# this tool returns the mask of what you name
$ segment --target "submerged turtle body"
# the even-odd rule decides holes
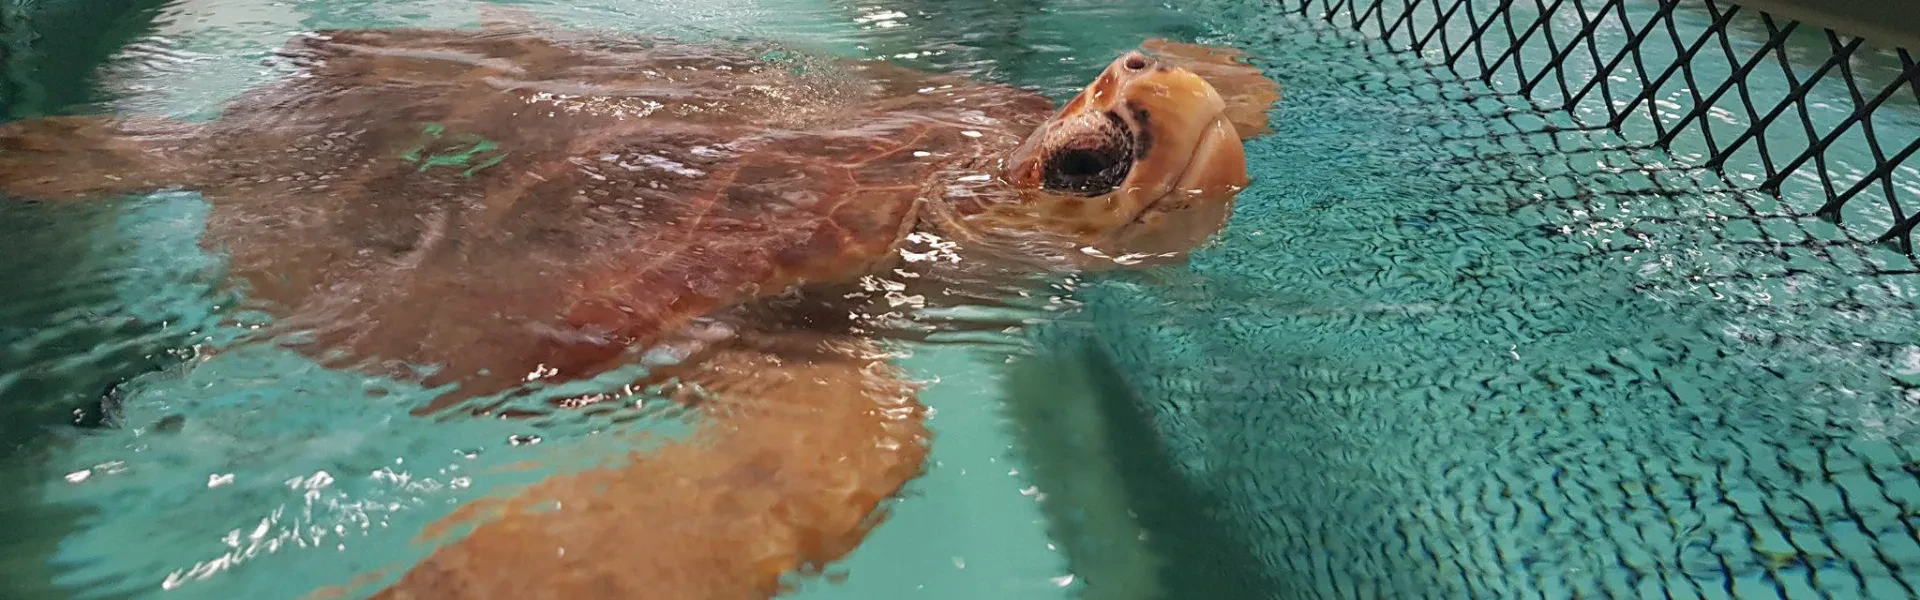
[[[503,382],[523,381],[531,368],[593,368],[623,346],[650,343],[695,317],[743,299],[745,286],[771,292],[799,283],[846,281],[874,271],[918,221],[920,200],[983,174],[1052,109],[1047,99],[1008,87],[918,73],[880,63],[782,64],[729,48],[660,41],[566,40],[508,31],[329,30],[297,39],[282,53],[301,64],[300,75],[242,97],[212,124],[165,126],[164,168],[139,183],[197,188],[213,207],[203,241],[228,255],[233,272],[251,287],[250,299],[348,357],[443,367],[431,383],[464,379],[485,369]],[[47,156],[47,192],[99,193],[98,181],[80,177],[56,154]],[[122,135],[148,125],[125,122],[87,135]],[[35,196],[33,182],[9,190]]]
[[[1003,168],[1008,156],[1055,112],[1048,98],[1009,86],[909,70],[881,62],[778,60],[741,48],[651,40],[535,34],[510,27],[481,30],[338,30],[301,36],[279,53],[299,66],[297,75],[242,96],[211,124],[53,119],[13,125],[0,135],[2,191],[29,198],[75,197],[176,186],[198,190],[213,206],[203,243],[225,254],[252,302],[313,339],[333,363],[374,361],[439,369],[427,383],[466,382],[464,395],[490,393],[539,373],[591,374],[626,348],[656,343],[698,316],[794,285],[854,280],[893,260],[903,235],[938,219],[978,218],[988,229],[1054,231],[1090,244],[1136,214],[1083,188],[1160,142],[1146,125],[1133,132],[1119,119],[1151,119],[1145,109],[1082,121],[1055,119],[1066,131],[1034,136],[1029,155],[1086,145],[1082,162],[1050,170],[1043,156],[1026,159],[1023,172]],[[1029,207],[1007,186],[1010,175],[1069,192],[1061,202]],[[1112,72],[1083,97],[1121,94]],[[948,229],[951,238],[982,233]],[[1223,212],[1200,226],[1215,229]]]
[[[442,547],[380,593],[385,598],[565,597],[762,598],[778,592],[782,575],[838,559],[862,539],[882,501],[916,475],[925,456],[924,414],[871,340],[837,327],[791,328],[773,322],[808,318],[746,309],[792,290],[843,283],[929,262],[906,243],[920,238],[973,274],[1032,268],[1138,263],[1126,254],[1175,259],[1219,230],[1247,177],[1241,139],[1261,135],[1279,88],[1228,51],[1156,41],[1116,59],[1078,96],[1056,111],[1048,98],[1013,87],[862,61],[785,59],[746,48],[576,35],[499,26],[481,30],[342,30],[299,37],[281,53],[299,67],[295,75],[247,93],[209,124],[141,118],[63,117],[0,125],[0,195],[52,202],[171,188],[196,189],[212,206],[203,243],[226,256],[250,303],[276,317],[275,329],[331,364],[401,373],[430,366],[426,385],[460,384],[445,400],[493,394],[527,382],[578,379],[636,359],[631,353],[700,341],[708,350],[676,373],[708,390],[703,405],[719,410],[705,443],[676,444],[633,462],[543,480],[456,543]],[[745,313],[728,332],[702,328],[704,318]],[[821,314],[858,310],[828,294]]]

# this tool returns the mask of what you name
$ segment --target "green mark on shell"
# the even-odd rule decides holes
[[[429,152],[429,148],[434,146],[446,134],[446,126],[436,123],[427,123],[422,126],[423,138],[421,142],[399,155],[404,161],[421,163],[416,172],[424,172],[436,166],[458,166],[467,165],[478,159],[478,163],[473,165],[462,172],[462,176],[470,178],[477,172],[498,164],[508,156],[508,152],[491,153],[498,149],[498,143],[473,134],[455,134],[448,139],[456,145],[445,151]]]
[[[463,177],[470,177],[478,171],[499,164],[507,157],[508,153],[502,152],[483,162],[470,168],[463,173]]]

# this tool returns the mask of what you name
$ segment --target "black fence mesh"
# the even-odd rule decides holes
[[[1552,135],[1566,130],[1608,130],[1671,155],[1672,167],[1711,170],[1733,187],[1761,192],[1773,200],[1748,204],[1755,222],[1823,220],[1838,226],[1839,236],[1809,235],[1806,229],[1776,238],[1777,227],[1762,226],[1752,244],[1822,246],[1837,243],[1890,243],[1911,257],[1913,230],[1920,220],[1914,206],[1920,174],[1910,162],[1920,144],[1908,110],[1884,110],[1895,106],[1912,107],[1920,96],[1920,69],[1907,49],[1877,47],[1868,40],[1722,1],[1704,0],[1506,0],[1282,0],[1284,9],[1353,29],[1463,79],[1480,81],[1496,96],[1520,97],[1538,110],[1571,114],[1571,128],[1547,124],[1537,131]]]
[[[1920,598],[1920,307],[1905,228],[1920,197],[1908,148],[1920,134],[1908,54],[1723,2],[1640,0],[1386,0],[1378,2],[1284,0],[1278,15],[1236,14],[1229,35],[1288,87],[1274,138],[1247,146],[1262,178],[1246,192],[1223,244],[1197,257],[1172,285],[1085,285],[1077,295],[1087,315],[1046,340],[1115,390],[1099,394],[1116,420],[1144,419],[1148,425],[1112,435],[1169,456],[1120,459],[1121,471],[1158,487],[1127,490],[1171,588],[1189,596],[1253,598]]]

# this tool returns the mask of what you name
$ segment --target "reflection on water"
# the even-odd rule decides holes
[[[488,34],[314,32],[336,27],[474,26],[473,4],[176,2],[99,72],[114,112],[183,121],[70,119],[13,123],[0,164],[10,195],[57,202],[0,209],[47,221],[106,215],[87,237],[48,242],[105,246],[101,263],[59,275],[7,266],[56,283],[7,307],[63,323],[140,328],[121,343],[56,351],[68,324],[8,339],[12,390],[24,372],[87,379],[111,351],[138,355],[140,378],[91,382],[103,395],[66,404],[101,415],[108,429],[49,441],[47,502],[94,509],[61,544],[56,583],[95,596],[177,593],[291,598],[327,584],[445,586],[444,577],[497,578],[488,585],[604,585],[612,578],[694,574],[757,589],[791,564],[843,554],[861,517],[921,464],[915,405],[865,406],[851,390],[889,388],[899,378],[866,365],[878,350],[843,334],[975,329],[1004,344],[1000,330],[1061,307],[1045,283],[1001,275],[1030,265],[980,260],[976,248],[1078,250],[1045,258],[1134,263],[1130,243],[1189,244],[1239,187],[1237,143],[1175,73],[1133,66],[1106,87],[1023,156],[1011,153],[1061,99],[1166,22],[1113,6],[1113,35],[1080,44],[1057,6],[657,4],[640,7],[542,6]],[[688,401],[728,419],[714,446],[670,446],[683,455],[621,466],[630,435],[671,436],[692,416],[667,409]],[[478,530],[408,571],[432,549],[415,538],[460,511],[481,511]],[[803,280],[855,284],[725,310],[746,290]],[[909,253],[937,272],[894,270],[860,281],[910,223]],[[877,63],[835,63],[804,57],[823,49],[954,73],[936,78]],[[498,522],[482,503],[538,481],[512,518]],[[536,559],[514,554],[562,539],[613,544]],[[725,42],[740,50],[609,39],[610,33]],[[547,502],[579,507],[555,521],[531,511]],[[1090,170],[1053,166],[1069,155],[1107,161]],[[635,538],[671,539],[670,525],[693,537],[635,548]],[[455,412],[505,419],[421,415],[463,400]],[[594,561],[621,552],[654,569]],[[1045,191],[1065,180],[1092,198]],[[707,481],[682,493],[657,492],[683,481]],[[1136,112],[1107,112],[1105,103],[1126,99]],[[504,563],[550,576],[518,578]],[[914,213],[916,194],[942,199]],[[966,260],[946,265],[956,241]]]
[[[1279,59],[1261,63],[1290,86],[1276,136],[1247,148],[1265,182],[1250,188],[1220,246],[1200,255],[1171,287],[1114,278],[1080,287],[1080,317],[1051,329],[1052,346],[1118,381],[1109,412],[1141,418],[1170,459],[1140,460],[1139,473],[1176,482],[1141,494],[1163,582],[1185,582],[1213,597],[1675,597],[1914,597],[1920,560],[1911,517],[1920,489],[1912,464],[1920,441],[1912,351],[1917,332],[1914,260],[1891,248],[1839,243],[1847,235],[1790,207],[1820,204],[1825,194],[1801,188],[1778,197],[1731,187],[1714,173],[1685,169],[1688,159],[1640,147],[1649,132],[1579,131],[1565,114],[1540,114],[1526,102],[1363,42],[1341,21],[1283,17],[1248,7],[1221,29]],[[1871,149],[1855,145],[1827,156],[1835,176],[1871,169]],[[1815,91],[1821,121],[1844,114],[1849,92],[1842,85]],[[1755,77],[1754,98],[1779,98],[1790,89],[1784,78]],[[1642,68],[1660,73],[1665,32],[1660,27]],[[1659,94],[1676,101],[1691,94],[1678,74]],[[1911,122],[1915,112],[1904,106],[1875,124]],[[1682,20],[1678,35],[1690,41],[1707,22]],[[1630,33],[1605,26],[1602,53]],[[1916,130],[1888,128],[1879,135],[1914,140]],[[1512,69],[1502,68],[1494,83],[1515,86]],[[1628,2],[1631,11],[1654,11],[1655,2]],[[1783,137],[1806,137],[1794,123]]]
[[[873,311],[805,298],[753,307],[801,329],[824,322],[938,344],[897,344],[893,357],[928,385],[930,465],[887,524],[802,597],[1147,597],[1151,590],[1211,590],[1216,596],[1630,596],[1641,592],[1911,596],[1916,550],[1906,518],[1920,502],[1910,469],[1915,428],[1911,260],[1876,250],[1769,248],[1746,240],[1838,234],[1777,210],[1782,203],[1680,169],[1691,150],[1664,157],[1435,80],[1433,72],[1358,44],[1323,24],[1275,18],[1261,3],[792,1],[529,4],[528,10],[568,30],[758,43],[764,48],[879,58],[1067,99],[1139,39],[1161,35],[1255,48],[1256,62],[1291,85],[1273,136],[1247,145],[1255,179],[1226,235],[1189,266],[1014,282],[953,272],[931,287],[894,274],[860,281]],[[563,219],[494,219],[513,242],[467,237],[455,215],[486,214],[487,203],[438,194],[525,165],[498,142],[540,135],[501,128],[461,96],[387,106],[361,95],[362,122],[386,123],[386,110],[438,105],[441,127],[384,131],[420,147],[410,166],[432,183],[350,211],[328,210],[318,168],[255,184],[281,190],[238,221],[179,191],[114,204],[0,205],[10,251],[0,321],[61,324],[4,333],[2,387],[38,428],[14,441],[35,483],[32,520],[75,506],[90,514],[27,533],[55,551],[58,584],[93,595],[290,598],[334,584],[371,592],[435,550],[416,537],[471,529],[441,517],[529,488],[600,517],[628,543],[571,554],[665,553],[809,531],[737,517],[744,534],[646,547],[648,517],[593,503],[598,489],[694,474],[746,490],[742,504],[797,497],[790,514],[812,513],[889,486],[913,452],[863,454],[872,479],[781,478],[804,451],[913,437],[916,425],[829,398],[809,429],[742,420],[755,435],[716,440],[733,450],[669,461],[627,478],[599,479],[634,445],[678,438],[698,421],[662,396],[729,391],[698,386],[616,390],[632,370],[510,399],[515,420],[415,415],[443,391],[411,384],[413,368],[320,369],[314,356],[257,342],[275,314],[222,287],[234,268],[197,247],[204,231],[250,233],[242,249],[325,276],[334,265],[415,273],[448,243],[493,250],[487,265],[544,283],[541,269],[576,262],[524,250],[610,254],[600,233],[658,207],[593,201]],[[285,78],[303,63],[274,55],[295,34],[333,27],[478,26],[477,12],[462,2],[309,1],[283,5],[217,0],[169,3],[151,31],[99,71],[108,109],[208,121],[245,90]],[[442,334],[345,340],[398,351],[489,346],[467,326],[495,318],[454,265],[436,277],[393,277],[408,293],[384,298],[350,286],[327,289],[338,315],[370,310],[397,328]],[[585,155],[585,189],[613,189],[634,173],[708,174],[741,152],[655,136],[651,144]],[[658,113],[676,100],[656,97],[589,103],[579,87],[536,81],[531,96],[591,138],[603,133],[593,115]],[[450,572],[497,560],[548,523],[535,511],[526,530],[503,529],[425,563]],[[679,332],[665,355],[630,357],[634,365],[670,363],[738,330],[726,320]],[[848,374],[862,352],[803,362],[811,381],[895,382],[886,370]],[[364,133],[284,146],[346,170],[354,164],[311,147],[356,148]],[[847,126],[843,148],[899,134],[904,118]],[[766,119],[832,120],[834,102],[791,113],[760,96]],[[941,264],[954,239],[916,235],[909,256]],[[1819,120],[1836,119],[1846,90],[1817,89]],[[531,284],[503,295],[538,306],[555,290]],[[1064,313],[1036,341],[1006,330]],[[1865,149],[1838,148],[1835,168],[1858,170]],[[304,218],[354,216],[337,237]],[[629,577],[605,558],[573,575]],[[472,53],[446,61],[463,69],[501,69]],[[655,498],[722,505],[733,500],[695,493]],[[261,110],[258,118],[299,124],[298,112]],[[780,199],[796,211],[824,201],[804,194]],[[1912,111],[1882,111],[1891,126],[1912,123]],[[750,415],[773,407],[711,402]],[[260,277],[260,288],[312,285]],[[45,227],[86,223],[89,236]],[[1785,204],[1820,200],[1790,189]]]

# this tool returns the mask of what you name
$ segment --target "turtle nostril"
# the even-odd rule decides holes
[[[1135,53],[1134,55],[1128,56],[1124,64],[1125,68],[1132,71],[1138,71],[1147,68],[1147,62],[1145,58]]]

